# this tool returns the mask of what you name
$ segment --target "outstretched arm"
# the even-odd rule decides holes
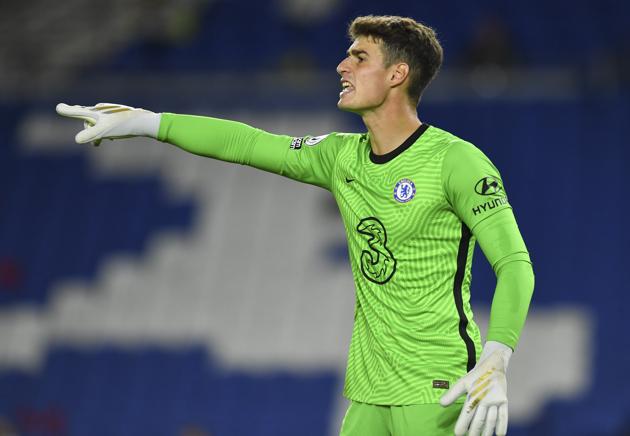
[[[316,147],[302,147],[302,143],[309,143],[303,138],[296,138],[284,135],[275,135],[239,122],[207,117],[166,113],[158,114],[149,111],[116,104],[101,103],[91,107],[57,104],[57,111],[60,115],[84,120],[85,128],[74,137],[78,143],[92,143],[97,145],[104,139],[117,139],[135,136],[147,136],[175,145],[189,152],[203,156],[254,167],[288,177],[296,180],[330,189],[332,169],[337,152],[342,141],[334,134],[329,135]]]

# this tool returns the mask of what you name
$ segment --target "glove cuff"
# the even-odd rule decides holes
[[[487,341],[484,346],[480,357],[479,362],[483,361],[495,352],[499,351],[504,364],[505,371],[507,369],[513,351],[510,347],[500,342],[494,341]]]
[[[145,136],[157,139],[161,120],[161,113],[155,113],[150,111],[142,110],[137,116],[133,118],[133,126],[130,126],[132,131],[131,134],[135,136]]]

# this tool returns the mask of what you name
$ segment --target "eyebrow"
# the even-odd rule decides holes
[[[351,49],[347,51],[348,56],[349,55],[353,55],[358,57],[360,54],[364,54],[369,57],[369,53],[368,55],[367,51],[359,49]]]

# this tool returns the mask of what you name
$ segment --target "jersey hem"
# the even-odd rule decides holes
[[[439,398],[433,401],[427,400],[422,400],[407,402],[390,402],[382,401],[384,402],[355,399],[349,396],[344,394],[343,397],[350,401],[363,404],[378,406],[407,406],[427,404],[440,404]],[[455,401],[454,400],[454,404],[463,404],[465,401],[465,396]],[[446,393],[447,389],[443,392]]]

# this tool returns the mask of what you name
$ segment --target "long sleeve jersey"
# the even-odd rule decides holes
[[[487,338],[515,347],[526,316],[533,289],[534,279],[529,255],[518,228],[499,172],[487,157],[475,146],[439,128],[423,124],[401,145],[386,155],[375,155],[371,149],[369,135],[336,133],[313,137],[294,137],[273,134],[236,122],[198,116],[163,114],[158,138],[196,154],[255,167],[329,190],[338,204],[345,228],[356,295],[353,332],[348,358],[344,394],[351,400],[373,404],[398,405],[437,403],[446,388],[473,367],[480,354],[480,332],[474,321],[470,303],[471,265],[476,240],[498,276]]]

